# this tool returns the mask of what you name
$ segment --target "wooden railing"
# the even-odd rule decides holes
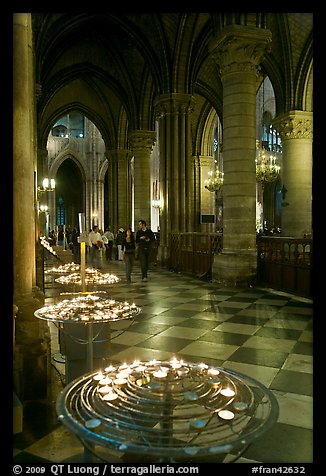
[[[312,290],[311,286],[312,280],[313,244],[312,239],[298,239],[283,237],[266,237],[262,236],[257,238],[257,283],[267,285],[273,288],[294,293],[306,297],[312,297]]]
[[[312,288],[311,290],[313,244],[311,239],[298,239],[282,237],[263,237],[257,237],[257,284],[307,297],[312,297]],[[212,267],[214,255],[222,251],[223,243],[223,235],[219,233],[204,234],[200,233],[171,233],[170,238],[170,255],[169,266],[173,271],[187,273],[210,280],[212,276]]]
[[[214,255],[222,251],[222,233],[212,233],[208,234],[200,233],[189,233],[172,233],[170,236],[170,258],[169,267],[177,272],[189,273],[198,277],[206,277],[210,279],[212,271],[212,267]]]

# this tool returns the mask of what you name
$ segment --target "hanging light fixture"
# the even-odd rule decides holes
[[[278,159],[276,155],[271,152],[265,150],[265,148],[259,146],[259,142],[257,139],[256,144],[256,160],[255,158],[256,166],[256,177],[257,181],[263,183],[268,182],[272,182],[276,181],[280,173],[280,167],[278,164]]]
[[[270,119],[265,119],[265,79],[262,85],[262,112],[261,119],[262,135],[260,140],[256,140],[256,180],[262,183],[262,185],[267,182],[271,183],[276,181],[280,173],[280,166],[278,162],[278,158],[276,152],[281,150],[280,140],[277,134],[276,130],[274,130],[270,124]]]
[[[223,185],[224,181],[224,173],[219,170],[217,161],[215,159],[215,171],[209,171],[208,174],[208,179],[205,180],[205,188],[211,192],[216,192],[220,191]]]

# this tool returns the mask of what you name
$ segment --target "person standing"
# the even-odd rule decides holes
[[[136,243],[138,246],[138,250],[142,277],[142,281],[147,282],[149,265],[151,249],[153,243],[155,239],[155,235],[146,225],[146,220],[139,220],[138,225],[138,229],[136,235]]]
[[[135,247],[136,249],[135,238],[133,232],[129,226],[124,233],[121,246],[122,258],[125,262],[125,267],[126,279],[129,284],[131,281],[131,274],[133,267],[135,256]]]
[[[122,227],[118,229],[118,232],[115,241],[116,246],[116,250],[115,259],[121,261],[122,259],[121,250],[122,238],[123,240],[124,227],[123,229]]]
[[[112,254],[114,239],[114,235],[110,228],[110,226],[105,232],[104,234],[107,238],[106,250],[105,255],[107,261],[111,261],[112,259]]]
[[[77,228],[75,227],[72,232],[71,239],[72,244],[73,248],[74,262],[78,264],[80,264],[80,251],[79,234]]]
[[[98,225],[94,225],[92,230],[89,234],[90,259],[91,262],[93,266],[100,268],[100,250],[103,246],[103,242],[99,229]]]

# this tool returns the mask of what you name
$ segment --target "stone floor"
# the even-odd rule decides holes
[[[285,463],[313,463],[313,304],[311,300],[284,293],[262,288],[236,289],[221,287],[216,284],[151,266],[148,282],[141,282],[139,262],[135,261],[131,284],[124,280],[124,263],[119,261],[102,262],[102,271],[113,273],[121,278],[119,283],[110,286],[107,290],[114,299],[135,302],[142,310],[132,323],[125,321],[113,323],[108,360],[122,362],[134,360],[169,359],[172,355],[190,362],[203,362],[242,373],[259,381],[274,393],[279,405],[279,416],[277,422],[260,438],[252,443],[236,462]],[[24,402],[23,432],[14,435],[13,447],[14,463],[29,462],[39,463],[48,462],[58,463],[83,461],[83,444],[58,422],[55,407],[57,395],[66,385],[66,365],[62,359],[57,329],[49,323],[51,338],[51,383],[48,398],[41,400]],[[46,296],[45,305],[58,301],[62,287],[47,275],[45,288]],[[231,455],[226,455],[223,461],[227,462]]]

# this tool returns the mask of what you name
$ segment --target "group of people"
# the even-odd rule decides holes
[[[94,267],[101,268],[101,253],[104,254],[106,260],[111,261],[113,257],[114,244],[115,246],[115,259],[120,260],[125,262],[125,267],[126,281],[131,283],[131,275],[133,268],[135,259],[138,258],[140,263],[142,281],[146,282],[148,279],[148,272],[151,255],[151,251],[156,240],[155,235],[151,229],[147,227],[145,220],[138,220],[138,229],[135,234],[129,226],[126,230],[120,227],[116,235],[116,237],[109,227],[105,232],[101,231],[98,225],[94,225],[90,231],[86,242],[88,258],[89,263]],[[79,232],[75,227],[69,236],[69,245],[74,255],[74,262],[80,263],[80,251]],[[49,240],[55,245],[57,240],[60,245],[63,238],[59,235],[62,230],[60,227],[57,239],[54,230],[49,234]]]
[[[89,250],[90,262],[97,267],[100,267],[100,258],[99,251],[105,248],[105,256],[107,260],[112,260],[112,255],[113,243],[116,242],[116,259],[121,260],[125,262],[125,268],[126,282],[131,283],[131,275],[137,253],[139,259],[141,271],[141,277],[142,281],[147,282],[148,278],[148,272],[150,260],[151,249],[156,238],[152,230],[146,226],[146,220],[139,220],[136,235],[129,226],[126,230],[120,227],[115,239],[112,232],[108,229],[105,233],[101,234],[98,226],[94,225],[88,236],[89,244]]]

